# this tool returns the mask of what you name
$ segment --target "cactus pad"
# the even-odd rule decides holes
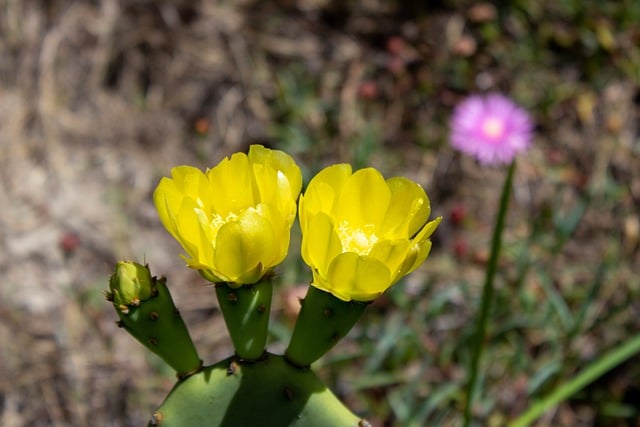
[[[281,427],[292,426],[319,427],[361,426],[369,424],[348,410],[311,370],[297,368],[291,365],[281,356],[266,353],[262,359],[251,363],[243,362],[236,357],[226,359],[178,382],[151,419],[149,426],[171,427],[176,426],[239,426]]]

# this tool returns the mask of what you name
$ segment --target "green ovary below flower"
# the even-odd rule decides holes
[[[313,286],[330,293],[342,300],[370,301],[376,298],[400,279],[417,268],[428,256],[431,246],[429,238],[440,222],[440,217],[428,222],[430,211],[429,199],[420,185],[406,178],[396,177],[385,180],[379,172],[371,167],[353,172],[349,164],[338,164],[324,169],[311,180],[305,193],[299,200],[299,214],[302,233],[302,255],[305,261],[313,270]]]
[[[301,172],[291,157],[284,152],[268,149],[259,145],[251,145],[248,154],[236,153],[205,172],[190,166],[179,166],[172,169],[172,178],[162,178],[154,193],[154,202],[163,225],[182,246],[187,254],[185,258],[189,267],[199,270],[206,279],[216,283],[226,282],[233,286],[256,283],[276,265],[283,261],[288,251],[291,225],[295,217],[296,203],[301,187]]]

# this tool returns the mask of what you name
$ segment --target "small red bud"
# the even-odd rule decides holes
[[[405,47],[405,42],[403,38],[399,36],[391,36],[387,41],[387,48],[388,52],[394,55],[398,55],[401,54]]]
[[[210,121],[206,118],[202,117],[198,119],[197,119],[194,125],[195,130],[198,134],[203,136],[207,134],[209,134],[208,133],[210,129]]]
[[[66,254],[70,254],[74,252],[78,247],[80,243],[80,238],[74,233],[70,232],[66,232],[59,238],[59,246],[62,251]]]
[[[466,216],[466,208],[464,205],[460,204],[456,204],[451,208],[450,215],[450,219],[451,223],[455,226],[460,226],[464,220]]]
[[[461,238],[459,238],[455,240],[453,248],[455,256],[458,258],[463,258],[467,255],[468,251],[468,246],[467,241]]]
[[[373,81],[366,81],[361,84],[359,91],[359,96],[364,99],[368,100],[372,100],[378,97],[378,88],[377,84]]]

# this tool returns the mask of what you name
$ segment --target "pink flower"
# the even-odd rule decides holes
[[[518,153],[527,149],[530,144],[533,133],[533,123],[528,113],[508,98],[496,93],[483,96],[479,95],[470,96],[457,106],[454,111],[451,122],[451,142],[453,147],[476,158],[480,163],[488,165],[507,164],[511,162]]]

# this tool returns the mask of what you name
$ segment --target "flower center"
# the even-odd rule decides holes
[[[217,234],[218,229],[227,222],[231,222],[238,219],[239,215],[235,213],[231,212],[225,218],[215,212],[211,216],[210,225],[213,230],[215,230],[214,235]]]
[[[337,227],[337,232],[341,242],[343,250],[343,252],[354,252],[360,255],[368,255],[378,239],[375,233],[375,226],[371,224],[366,225],[361,228],[352,228],[348,222],[344,221]]]
[[[214,249],[216,246],[216,237],[220,228],[227,223],[237,221],[245,211],[254,211],[259,214],[263,214],[263,205],[259,204],[258,206],[252,207],[235,212],[229,212],[225,217],[216,212],[211,212],[207,213],[204,209],[198,208],[194,209],[198,217],[201,226],[210,240]],[[198,198],[198,203],[200,206],[200,202]]]
[[[501,137],[504,133],[505,128],[504,123],[500,120],[494,117],[489,117],[484,120],[482,126],[482,132],[488,137],[492,139],[497,139]]]

